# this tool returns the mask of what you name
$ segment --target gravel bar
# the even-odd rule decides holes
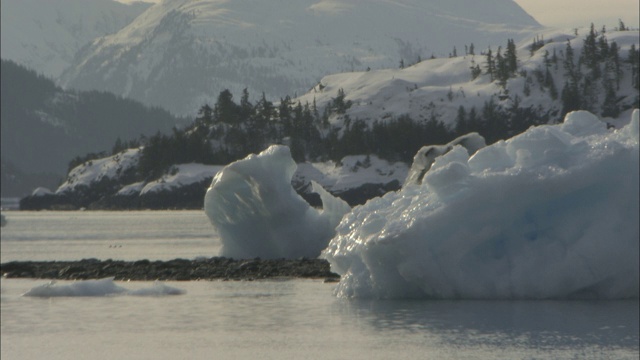
[[[138,260],[132,261],[85,259],[77,261],[17,261],[0,264],[0,271],[5,278],[28,278],[70,280],[81,280],[113,277],[117,280],[151,281],[155,280],[172,281],[211,280],[252,280],[286,278],[299,278],[322,279],[326,281],[339,281],[339,275],[332,273],[328,262],[323,259],[310,259],[304,258],[292,260],[287,259],[265,260],[259,258],[251,259],[235,259],[219,257],[190,260],[178,259],[163,261]]]

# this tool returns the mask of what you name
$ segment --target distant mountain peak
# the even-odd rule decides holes
[[[222,89],[229,89],[236,94],[246,87],[255,97],[264,92],[272,99],[305,92],[327,74],[376,68],[396,67],[400,61],[415,62],[417,58],[446,55],[453,47],[473,43],[481,47],[500,42],[509,37],[520,39],[528,36],[540,25],[511,0],[491,0],[480,4],[476,1],[464,0],[447,1],[389,0],[283,0],[276,2],[192,0],[172,0],[154,5],[117,33],[97,40],[81,52],[61,79],[64,86],[82,89],[100,89],[131,97],[149,104],[163,106],[176,113],[193,113],[205,102],[211,103]]]
[[[1,23],[1,58],[12,60],[53,78],[57,78],[71,62],[79,49],[96,38],[117,32],[152,5],[148,3],[136,2],[128,5],[112,0],[2,0]]]

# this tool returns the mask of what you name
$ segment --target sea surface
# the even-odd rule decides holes
[[[20,296],[30,289],[48,282],[40,279],[1,279],[1,359],[364,359],[639,359],[640,341],[638,301],[388,301],[338,299],[333,294],[334,284],[313,280],[246,281],[237,282],[211,281],[168,282],[164,284],[187,291],[184,295],[75,297],[40,298]],[[123,260],[191,258],[215,256],[221,245],[203,211],[43,212],[2,211],[8,221],[1,231],[1,261],[26,260],[70,260],[88,258]],[[151,282],[116,282],[118,286],[133,290],[149,287]],[[71,284],[61,280],[57,285]]]

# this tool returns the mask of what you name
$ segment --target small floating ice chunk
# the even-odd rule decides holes
[[[23,296],[40,297],[95,297],[113,295],[126,293],[128,290],[115,284],[112,277],[102,279],[77,281],[67,285],[60,285],[53,281],[43,285],[37,286],[24,293]]]
[[[119,286],[114,283],[114,276],[96,280],[83,280],[77,281],[64,285],[59,284],[54,281],[50,281],[49,283],[37,286],[24,293],[23,296],[34,297],[99,297],[121,295],[144,296],[154,296],[177,295],[184,294],[185,291],[177,288],[171,287],[160,282],[156,281],[153,286],[132,290]]]

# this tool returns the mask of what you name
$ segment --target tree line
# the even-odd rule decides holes
[[[227,89],[219,94],[217,103],[212,107],[206,104],[199,109],[198,115],[190,126],[181,129],[175,128],[171,134],[160,133],[128,142],[117,141],[112,150],[112,155],[132,146],[142,148],[134,179],[127,179],[139,181],[155,179],[165,173],[175,164],[195,162],[205,164],[226,164],[262,150],[273,144],[284,144],[289,146],[293,157],[297,162],[330,160],[337,161],[348,155],[365,154],[375,154],[384,159],[410,163],[418,150],[424,145],[446,143],[459,136],[474,131],[478,132],[490,142],[510,137],[525,130],[530,126],[548,122],[551,115],[543,109],[521,108],[517,101],[509,109],[502,109],[493,98],[486,102],[481,109],[460,107],[453,127],[447,127],[436,112],[432,111],[428,119],[419,121],[406,114],[370,122],[363,119],[353,119],[345,113],[350,105],[342,90],[321,113],[314,104],[295,103],[287,96],[277,106],[263,97],[254,104],[249,101],[249,94],[244,91],[239,102],[234,101],[232,93]],[[330,125],[328,119],[334,114],[341,114],[344,123],[341,127]],[[76,159],[73,165],[107,154],[102,153]]]
[[[624,110],[620,107],[618,93],[621,84],[624,64],[630,69],[632,86],[638,90],[638,50],[632,46],[626,59],[622,59],[617,43],[607,41],[604,28],[599,33],[592,25],[579,54],[574,53],[570,40],[559,54],[545,50],[540,69],[526,71],[519,69],[515,42],[510,38],[503,53],[501,46],[495,53],[490,49],[482,54],[485,60],[483,69],[476,63],[471,68],[473,78],[484,74],[504,88],[503,92],[508,94],[507,81],[518,76],[524,78],[523,96],[529,96],[535,84],[552,99],[560,101],[561,109],[555,110],[541,105],[524,107],[521,95],[509,95],[509,105],[499,101],[503,95],[497,94],[488,99],[480,108],[459,106],[453,126],[446,126],[435,109],[436,105],[432,103],[427,106],[428,114],[419,120],[405,114],[376,119],[351,118],[347,112],[352,104],[342,89],[323,109],[319,109],[315,102],[302,104],[287,96],[275,104],[262,95],[257,101],[252,102],[248,90],[244,90],[237,101],[229,90],[221,90],[213,106],[206,104],[200,107],[193,122],[184,128],[174,128],[171,134],[157,134],[127,142],[117,141],[112,150],[113,154],[129,147],[141,147],[141,154],[136,173],[138,181],[154,179],[167,172],[174,164],[194,162],[206,164],[226,164],[262,150],[273,144],[289,145],[293,157],[297,162],[339,160],[348,155],[361,154],[375,154],[390,161],[403,161],[409,163],[420,147],[430,144],[444,144],[459,136],[472,132],[478,132],[490,143],[517,135],[532,126],[558,121],[569,111],[583,109],[614,117]],[[532,56],[551,41],[536,36],[530,48]],[[555,81],[560,78],[565,79],[561,91],[556,86]],[[341,119],[340,125],[329,123],[331,117]],[[464,53],[475,52],[473,44]],[[637,95],[634,106],[638,106]]]

